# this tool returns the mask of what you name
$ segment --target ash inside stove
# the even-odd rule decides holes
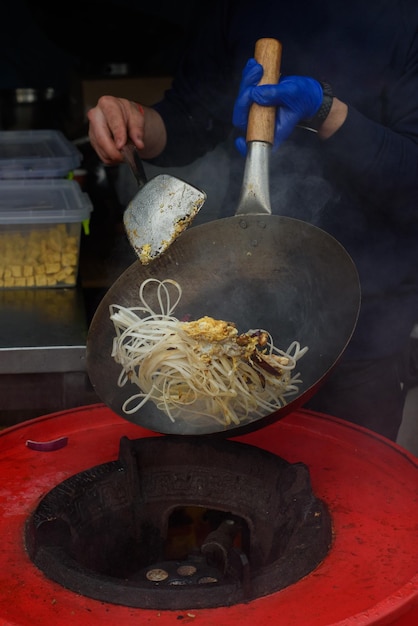
[[[32,560],[46,576],[78,594],[104,601],[131,607],[165,609],[211,608],[245,602],[276,592],[296,582],[316,568],[328,553],[332,540],[331,518],[325,505],[312,491],[308,468],[302,463],[291,464],[276,455],[247,444],[214,438],[157,436],[132,440],[122,437],[118,460],[93,467],[60,483],[45,496],[27,522],[25,536],[26,548]]]

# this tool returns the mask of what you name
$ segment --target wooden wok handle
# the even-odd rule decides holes
[[[259,84],[275,84],[279,81],[282,50],[282,45],[278,40],[271,38],[263,38],[256,42],[254,58],[263,66],[264,72]],[[276,107],[271,107],[263,106],[253,103],[249,113],[246,141],[261,141],[273,144],[275,123]]]

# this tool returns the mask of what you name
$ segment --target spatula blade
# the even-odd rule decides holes
[[[162,174],[156,176],[147,182],[136,194],[127,207],[124,213],[124,224],[127,236],[138,257],[142,264],[147,265],[166,251],[171,244],[193,221],[206,199],[206,194],[190,184],[170,175]]]

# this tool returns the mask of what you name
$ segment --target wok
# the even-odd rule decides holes
[[[332,237],[317,227],[292,218],[270,215],[247,215],[230,217],[193,227],[182,235],[163,256],[146,267],[136,260],[108,290],[98,307],[90,325],[87,341],[87,367],[92,384],[100,398],[114,411],[128,420],[157,432],[184,435],[208,434],[220,431],[217,422],[199,428],[182,420],[173,423],[149,401],[138,413],[127,415],[122,411],[122,404],[137,389],[129,383],[121,388],[116,385],[121,368],[111,357],[114,328],[109,316],[109,305],[114,303],[128,307],[137,306],[139,286],[146,278],[174,279],[182,286],[183,294],[175,314],[180,319],[195,319],[207,315],[215,318],[234,321],[240,331],[245,332],[250,328],[264,328],[270,332],[278,346],[287,348],[294,339],[310,348],[297,364],[303,381],[296,396],[284,407],[273,413],[238,427],[231,427],[224,431],[229,437],[255,430],[282,418],[309,399],[338,361],[351,337],[357,321],[360,299],[359,283],[356,268],[344,248]]]
[[[360,305],[360,286],[356,268],[349,254],[337,240],[319,228],[300,220],[271,214],[268,191],[268,142],[251,139],[249,146],[241,200],[234,216],[195,226],[183,233],[162,256],[145,266],[138,261],[134,262],[110,288],[98,306],[89,329],[87,341],[87,368],[92,385],[103,402],[123,418],[156,432],[177,435],[213,435],[236,436],[261,428],[282,418],[306,402],[316,391],[340,359],[355,329]],[[285,406],[268,415],[241,424],[222,427],[216,420],[198,423],[180,419],[173,422],[150,401],[136,413],[126,414],[121,405],[139,389],[130,382],[120,388],[117,383],[121,369],[111,356],[115,328],[110,318],[109,306],[115,304],[130,308],[139,305],[139,286],[148,278],[163,280],[170,279],[179,283],[184,293],[174,313],[178,319],[189,320],[207,316],[235,323],[240,333],[256,327],[269,331],[276,346],[286,350],[295,339],[309,350],[296,364],[303,382]],[[154,310],[158,310],[157,301],[150,296],[147,300]]]

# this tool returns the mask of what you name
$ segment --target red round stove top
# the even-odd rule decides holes
[[[270,451],[293,463],[302,461],[309,467],[314,493],[327,503],[333,520],[335,538],[329,554],[316,570],[290,587],[249,603],[223,608],[176,611],[137,609],[106,603],[78,595],[49,580],[30,560],[24,548],[24,527],[27,519],[44,495],[60,482],[76,473],[118,458],[120,437],[138,438],[156,435],[121,418],[101,404],[48,415],[7,429],[0,433],[0,527],[1,535],[0,566],[0,626],[33,626],[83,624],[90,626],[121,626],[194,624],[198,626],[258,624],[265,626],[351,626],[383,625],[412,626],[418,622],[418,459],[395,444],[371,432],[326,415],[300,410],[272,425],[236,439]],[[26,440],[47,441],[68,436],[68,445],[52,452],[36,451],[26,446]]]

